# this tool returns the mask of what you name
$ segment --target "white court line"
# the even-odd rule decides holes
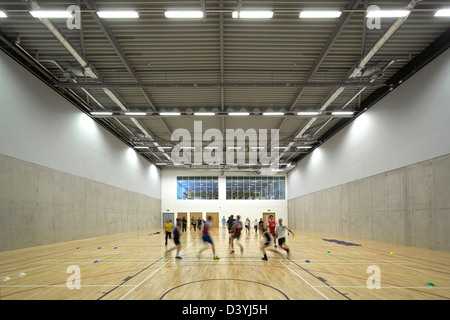
[[[138,284],[133,287],[135,288],[133,288],[129,291],[123,296],[118,300],[121,300],[131,293],[133,291],[143,283],[155,274],[167,264],[173,260],[170,259],[160,267],[147,277]],[[187,246],[184,249],[180,250],[180,253],[187,249],[189,247],[197,241],[199,240],[197,238],[196,240],[192,242]]]
[[[444,278],[445,279],[450,279],[449,277],[444,276],[430,272],[425,271],[421,269],[412,267],[411,266],[407,266],[400,263],[396,263],[391,261],[387,261],[390,262],[392,264],[402,267],[403,267],[415,270],[415,271],[423,273],[428,274],[435,276]],[[425,266],[419,263],[415,263],[415,262],[413,263],[420,266]],[[435,267],[431,266],[427,266],[425,267],[430,267],[436,269]]]
[[[311,287],[313,289],[316,291],[327,300],[331,300],[328,297],[323,294],[317,289],[309,283],[294,271],[280,260],[277,260],[292,272],[298,277]]]
[[[147,280],[151,277],[161,269],[167,264],[173,260],[169,260],[165,263],[159,268],[143,280],[138,284],[133,287],[135,288],[133,288],[129,291],[123,296],[118,300],[122,300],[124,298],[138,287]]]
[[[423,289],[436,290],[443,289],[447,290],[450,289],[450,287],[428,287],[423,286],[417,287],[397,286],[384,286],[379,289]],[[367,289],[367,286],[313,286],[316,288],[360,288]]]
[[[61,285],[46,285],[42,284],[44,285],[0,285],[1,288],[14,288],[29,287],[33,288],[46,287],[67,287],[67,284]],[[127,286],[131,287],[135,285],[123,285],[119,284],[119,285],[112,284],[110,285],[80,285],[80,287],[116,287]]]

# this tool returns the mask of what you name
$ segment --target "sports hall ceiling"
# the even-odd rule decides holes
[[[157,1],[69,0],[6,1],[0,0],[0,9],[6,17],[0,19],[0,40],[3,50],[15,57],[43,80],[127,144],[151,162],[163,168],[174,166],[171,150],[179,141],[171,141],[171,134],[182,127],[192,133],[192,143],[202,150],[212,142],[201,137],[194,142],[194,121],[201,121],[203,131],[214,128],[223,133],[224,160],[226,156],[226,129],[279,130],[279,162],[281,171],[287,171],[318,146],[328,139],[448,46],[450,17],[435,17],[437,9],[450,7],[448,1],[379,1],[209,0],[183,1],[161,0]],[[35,18],[29,12],[33,10],[66,10],[71,4],[80,7],[79,26],[71,29],[64,18]],[[181,167],[204,170],[261,172],[265,167],[261,164],[234,165],[226,162],[218,165],[196,163],[192,162]],[[408,9],[409,15],[402,17],[366,19],[367,8],[373,5],[382,10]],[[340,17],[300,19],[300,11],[313,10],[341,10]],[[198,10],[203,12],[203,18],[180,19],[166,18],[164,12],[170,10]],[[140,18],[100,18],[97,13],[109,10],[135,10]],[[271,10],[273,18],[232,18],[233,11],[244,13],[250,10]],[[249,112],[246,116],[232,116],[230,112]],[[335,111],[350,111],[352,115],[336,115]],[[100,111],[112,112],[111,115],[90,115]],[[144,112],[145,115],[126,115],[125,112]],[[179,112],[180,115],[161,115],[162,112]],[[193,115],[197,112],[210,112],[214,115]],[[281,112],[283,115],[263,115],[267,112]],[[315,112],[315,114],[297,114],[300,112]]]

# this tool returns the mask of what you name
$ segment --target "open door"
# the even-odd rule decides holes
[[[267,228],[270,215],[272,215],[274,220],[276,221],[276,214],[273,212],[266,212],[262,214],[264,215],[263,216],[264,226]]]
[[[184,218],[188,219],[188,213],[186,212],[178,212],[177,214],[177,218],[182,219],[184,216]]]
[[[197,224],[197,222],[198,218],[203,219],[203,213],[201,212],[190,212],[190,215],[188,220],[188,224],[191,229],[193,229],[192,220],[193,219],[195,219]],[[196,224],[196,229],[197,227],[197,225]]]

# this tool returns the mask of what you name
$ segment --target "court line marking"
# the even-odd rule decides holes
[[[67,284],[61,285],[50,285],[52,284],[47,285],[43,284],[44,285],[0,285],[0,287],[5,288],[14,288],[29,287],[33,288],[38,287],[63,287],[67,288]],[[104,284],[106,285],[80,285],[80,288],[85,287],[110,287],[123,286],[127,286],[131,287],[135,285],[124,285],[122,284],[118,285],[114,284],[108,285]]]
[[[313,289],[316,291],[323,297],[327,300],[331,300],[330,299],[313,286],[303,278],[294,271],[288,266],[285,264],[280,260],[277,260],[292,272],[298,277],[311,287]]]
[[[167,264],[173,260],[169,260],[166,262],[160,267],[151,274],[148,276],[138,284],[133,287],[135,288],[133,288],[120,298],[119,300],[121,300],[127,296],[143,283],[155,274]]]
[[[206,279],[202,280],[199,280],[185,283],[172,288],[165,292],[159,299],[159,300],[163,300],[166,295],[172,291],[183,286],[195,283],[210,281],[219,281],[217,280],[226,281],[239,281],[253,283],[265,286],[275,290],[282,294],[286,299],[286,300],[290,300],[290,299],[285,293],[278,289],[274,287],[260,282],[242,279]]]
[[[416,267],[416,268],[409,266],[404,265],[400,263],[396,263],[391,261],[387,261],[390,262],[392,264],[402,267],[408,268],[416,271],[419,272],[432,275],[434,276],[441,277],[445,279],[450,279],[450,278],[442,275],[437,274],[430,272],[428,272],[422,269]]]
[[[120,298],[118,299],[120,300],[124,299],[127,296],[137,288],[160,270],[166,265],[170,262],[174,260],[170,259],[169,260],[164,263],[164,264],[143,280],[141,282],[134,286],[134,288],[133,288]],[[184,248],[185,249],[180,250],[180,253],[187,249],[189,247],[193,244],[199,240],[197,239],[196,239]]]
[[[443,289],[446,290],[450,289],[450,287],[437,287],[417,286],[416,287],[410,286],[383,286],[379,289],[418,289],[441,290]],[[325,288],[329,287],[338,288],[362,288],[367,289],[367,286],[315,286],[313,287],[320,288]]]

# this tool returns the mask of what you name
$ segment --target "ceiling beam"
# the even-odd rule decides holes
[[[133,83],[77,83],[59,82],[55,84],[57,87],[64,88],[88,88],[99,89],[108,88],[112,89],[129,88],[127,89],[134,88],[140,89],[147,88],[307,88],[338,88],[342,87],[347,88],[359,88],[368,87],[373,88],[382,87],[387,85],[383,83],[351,81],[345,82],[263,82],[259,83],[237,82],[232,82],[224,83],[220,82],[210,83],[146,83],[139,82]],[[151,108],[156,111],[156,108]]]
[[[93,13],[92,15],[97,24],[98,24],[118,55],[122,62],[130,73],[136,82],[140,82],[141,80],[134,68],[121,47],[118,42],[108,25],[99,18],[97,14]],[[152,109],[156,111],[157,109],[149,94],[145,91],[143,87],[139,87],[142,93],[146,99]],[[98,10],[93,0],[84,0],[85,5],[92,10]],[[161,118],[161,121],[166,130],[171,134],[171,130],[170,130],[165,122]]]

